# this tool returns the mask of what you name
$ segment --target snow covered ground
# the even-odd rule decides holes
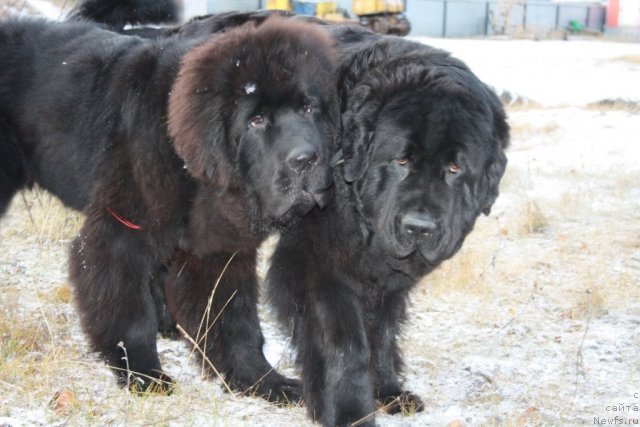
[[[418,38],[417,40],[449,51],[467,63],[482,80],[501,90],[508,90],[547,106],[562,106],[567,105],[580,106],[608,98],[616,98],[640,100],[640,84],[637,79],[640,72],[640,44],[577,39],[568,41],[558,40],[535,41],[531,40],[473,40]]]
[[[413,295],[410,320],[404,334],[407,386],[425,399],[426,411],[412,416],[378,416],[380,426],[568,425],[640,424],[640,154],[640,109],[637,104],[589,105],[604,99],[640,102],[640,45],[599,41],[558,41],[419,39],[450,51],[466,62],[488,84],[536,102],[509,109],[513,138],[502,193],[490,217],[481,218],[459,254],[422,282]],[[159,425],[310,426],[303,407],[277,408],[261,400],[225,395],[217,381],[205,380],[183,344],[162,339],[158,347],[164,366],[180,385],[171,397],[134,398],[115,386],[110,372],[89,352],[67,294],[66,253],[69,237],[49,229],[48,201],[31,197],[33,224],[19,196],[7,216],[0,221],[0,358],[0,425]],[[262,308],[269,358],[287,373],[295,375],[285,337],[279,334],[266,307]],[[55,392],[70,390],[74,401],[65,411],[51,409]],[[75,214],[66,213],[69,224],[75,220]]]
[[[69,6],[63,9],[46,0],[0,0],[0,18],[3,14],[20,15],[28,15],[42,17],[53,20],[64,19],[65,13],[62,12],[67,10],[71,7]]]

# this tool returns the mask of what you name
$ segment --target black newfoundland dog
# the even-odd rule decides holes
[[[303,392],[310,416],[325,426],[375,425],[376,400],[389,412],[425,409],[419,397],[403,388],[400,378],[403,364],[397,340],[406,317],[409,290],[424,276],[457,252],[480,213],[488,214],[498,194],[498,186],[505,169],[509,130],[499,98],[460,61],[437,49],[396,38],[378,36],[362,30],[342,27],[333,29],[341,56],[342,135],[340,143],[344,161],[334,169],[335,198],[324,211],[313,210],[293,230],[282,233],[267,278],[267,292],[281,323],[290,327],[303,377]]]
[[[330,35],[304,23],[274,18],[257,27],[252,23],[209,38],[172,38],[154,41],[116,34],[88,24],[16,20],[0,22],[0,206],[4,209],[16,191],[34,181],[61,198],[70,207],[83,208],[87,218],[71,249],[70,272],[83,327],[94,347],[116,373],[121,383],[140,389],[171,387],[171,380],[162,372],[155,344],[159,321],[154,302],[154,278],[171,259],[182,268],[173,278],[168,297],[176,318],[232,388],[271,398],[296,399],[297,383],[274,371],[262,354],[262,338],[256,312],[256,249],[266,235],[322,202],[331,181],[327,167],[339,120],[335,78],[335,53]],[[215,285],[216,294],[211,308],[206,307]]]

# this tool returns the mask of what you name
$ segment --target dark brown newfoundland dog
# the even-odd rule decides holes
[[[181,271],[174,276],[168,299],[180,324],[195,341],[212,328],[214,320],[222,324],[201,343],[206,356],[234,389],[273,398],[296,398],[296,383],[276,373],[262,355],[262,340],[256,310],[256,248],[267,234],[308,211],[325,196],[330,180],[327,166],[338,123],[333,42],[328,34],[303,23],[273,18],[257,28],[252,23],[213,37],[151,41],[117,34],[87,24],[18,20],[5,21],[0,24],[0,186],[3,208],[17,190],[35,181],[70,206],[84,209],[87,218],[71,249],[70,272],[83,327],[97,351],[116,373],[121,383],[141,389],[170,387],[171,380],[162,372],[155,345],[159,321],[153,300],[155,276],[174,254]],[[205,309],[219,277],[212,309]]]

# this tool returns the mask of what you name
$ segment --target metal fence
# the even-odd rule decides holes
[[[405,0],[406,14],[412,25],[411,36],[454,37],[463,37],[502,34],[514,35],[520,32],[543,32],[558,29],[566,29],[572,20],[587,29],[598,31],[603,31],[605,16],[605,7],[599,4],[589,3],[580,4],[572,3],[555,3],[539,1],[507,0]],[[232,10],[248,10],[266,7],[266,0],[207,0],[207,11],[216,13]],[[337,0],[338,5],[351,13],[352,0]]]
[[[461,0],[407,0],[406,14],[412,25],[411,36],[462,37],[485,35],[507,34],[512,35],[521,32],[537,33],[569,28],[572,21],[575,27],[581,27],[589,31],[603,31],[605,19],[605,7],[598,4],[555,3],[541,2],[517,2],[510,6],[508,2]]]

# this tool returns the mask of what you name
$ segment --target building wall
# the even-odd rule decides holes
[[[608,0],[607,17],[606,34],[615,37],[631,41],[640,42],[640,1],[636,0]]]
[[[246,11],[259,9],[262,7],[261,0],[207,0],[207,9],[208,13],[217,13],[231,11]]]
[[[517,30],[542,31],[568,27],[571,20],[576,20],[584,26],[596,30],[602,30],[604,22],[604,6],[595,3],[555,2],[540,0],[527,1],[526,6],[516,5],[505,20],[497,0],[406,0],[406,14],[412,26],[411,36],[454,37],[461,37],[496,34],[512,34]],[[206,5],[206,13],[217,13],[235,10],[242,11],[259,9],[266,7],[266,0],[186,0],[186,4],[192,2]],[[628,19],[640,21],[640,8],[638,0],[616,0],[622,3],[628,4],[627,9],[635,5],[637,14]],[[353,17],[352,8],[352,0],[334,0]]]
[[[421,36],[444,37],[460,37],[486,34],[488,22],[486,2],[470,1],[419,0],[407,1],[406,15],[412,26],[412,35]]]
[[[517,30],[542,31],[568,27],[571,20],[575,20],[587,27],[598,31],[602,30],[604,21],[604,7],[598,4],[576,3],[556,3],[541,1],[526,2],[524,6],[516,4],[506,17],[496,1],[476,0],[407,0],[406,14],[412,25],[411,35],[418,36],[451,37],[459,37],[498,34],[512,34]]]

